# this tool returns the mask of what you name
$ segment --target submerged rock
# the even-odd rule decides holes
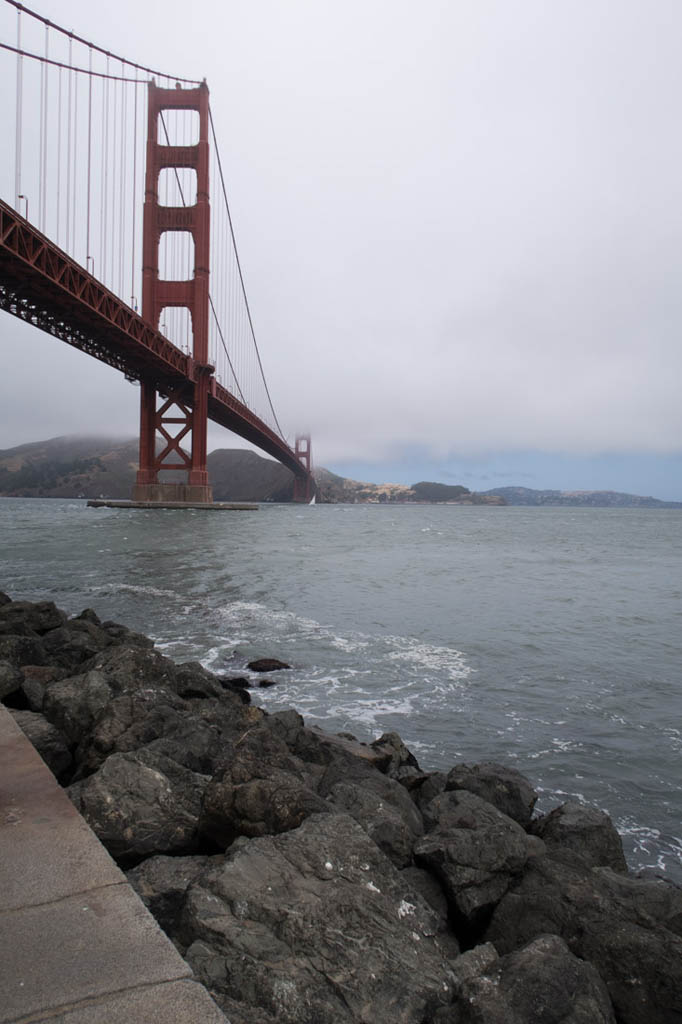
[[[260,673],[267,673],[290,668],[291,666],[275,658],[261,658],[250,661],[247,667],[252,671]]]

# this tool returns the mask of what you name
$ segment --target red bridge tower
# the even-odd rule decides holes
[[[148,98],[148,125],[143,233],[143,270],[142,317],[158,330],[162,310],[166,307],[186,307],[190,310],[193,339],[193,357],[190,366],[193,383],[163,394],[159,405],[155,381],[143,381],[141,387],[140,444],[139,468],[133,494],[134,501],[174,501],[211,503],[213,499],[207,471],[207,417],[209,393],[215,388],[214,367],[208,362],[210,209],[209,200],[209,92],[205,83],[194,89],[163,89],[150,82]],[[194,277],[185,281],[159,280],[159,244],[163,231],[186,231],[191,233],[194,244]],[[159,205],[158,190],[160,171],[166,168],[194,168],[197,178],[197,197],[194,206],[166,207]],[[162,145],[158,143],[159,116],[163,110],[191,110],[199,112],[199,140],[195,146]],[[188,475],[185,483],[160,483],[158,474],[165,470],[184,470]],[[191,432],[191,457],[182,449],[181,443]],[[157,431],[161,436],[163,447],[157,455],[156,449]]]

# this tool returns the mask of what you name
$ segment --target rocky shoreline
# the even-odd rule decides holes
[[[682,1021],[682,890],[665,880],[628,874],[619,837],[605,813],[571,801],[540,817],[533,815],[536,795],[530,782],[514,770],[497,764],[454,765],[449,773],[423,771],[395,732],[368,744],[307,727],[295,710],[269,714],[253,705],[243,680],[215,676],[197,663],[177,664],[155,651],[152,640],[87,610],[71,619],[49,602],[23,603],[0,593],[0,696],[143,900],[233,1024],[601,1024],[670,1024]]]

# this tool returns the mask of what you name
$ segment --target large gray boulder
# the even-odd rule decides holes
[[[16,668],[20,668],[25,665],[46,665],[46,653],[41,639],[36,635],[23,635],[11,633],[0,634],[0,661],[5,661]]]
[[[662,881],[648,881],[624,876],[607,868],[588,868],[582,858],[571,851],[555,850],[530,862],[523,877],[513,890],[506,894],[494,911],[486,936],[501,953],[512,952],[542,934],[560,935],[575,955],[592,963],[605,981],[620,1024],[667,1024],[682,1019],[682,890]]]
[[[605,866],[622,873],[627,873],[627,866],[620,837],[608,815],[597,808],[585,805],[577,801],[568,801],[532,823],[531,829],[533,833],[541,838],[549,848],[561,847],[570,849],[581,856],[590,867]]]
[[[3,632],[26,634],[27,630],[40,636],[65,624],[67,618],[66,614],[55,606],[53,602],[43,601],[34,603],[23,601],[13,601],[0,606],[0,624],[3,628]]]
[[[514,768],[490,762],[471,765],[456,765],[448,774],[445,789],[450,790],[466,790],[476,794],[493,805],[503,813],[525,827],[530,823],[533,810],[538,795],[526,778]]]
[[[69,673],[65,670],[57,666],[41,665],[29,665],[23,665],[21,670],[23,678],[21,689],[31,711],[42,712],[45,694],[49,685],[66,677]]]
[[[19,690],[23,682],[23,675],[16,666],[7,660],[0,660],[0,700]]]
[[[91,730],[96,720],[113,697],[114,692],[106,676],[95,669],[82,675],[70,676],[49,685],[45,693],[42,706],[45,717],[63,733],[72,745],[78,744]]]
[[[529,858],[544,850],[543,844],[534,837],[527,836],[521,826],[476,794],[465,790],[442,792],[424,808],[424,818],[427,834],[414,845],[414,854],[417,864],[434,873],[443,886],[456,920],[477,927],[508,889],[515,878],[520,875]]]
[[[407,791],[399,782],[377,770],[365,760],[355,757],[338,758],[328,766],[320,782],[319,792],[330,804],[352,816],[398,868],[404,867],[412,863],[412,850],[414,843],[424,832],[421,813]]]
[[[223,762],[211,779],[204,796],[200,824],[201,832],[225,849],[239,836],[255,837],[284,832],[298,827],[307,816],[328,810],[328,804],[315,792],[315,778],[309,775],[303,762],[291,753],[285,741],[274,731],[263,723],[258,723],[225,742],[222,749]]]
[[[132,753],[111,755],[96,773],[70,787],[68,791],[75,805],[112,856],[125,863],[158,853],[188,854],[196,851],[198,846],[198,823],[202,794],[209,780],[178,765],[175,761],[144,748]]]
[[[63,734],[40,714],[27,710],[12,710],[10,713],[52,772],[59,780],[63,780],[72,765],[72,757],[67,743]]]
[[[194,883],[212,862],[222,862],[222,855],[208,856],[204,855],[180,856],[157,855],[148,858],[126,873],[128,880],[161,927],[167,934],[172,935],[177,929],[177,918],[190,884]]]
[[[103,629],[86,619],[72,619],[42,635],[42,641],[48,663],[60,666],[71,672],[78,672],[84,663],[98,654],[111,644],[111,638]]]
[[[521,950],[501,958],[481,957],[483,968],[480,973],[458,972],[458,961],[453,964],[456,975],[464,975],[462,981],[458,978],[456,1003],[450,1009],[439,1011],[435,1017],[436,1024],[615,1024],[613,1009],[605,986],[596,969],[573,955],[562,940],[555,935],[541,936]]]
[[[176,937],[186,948],[186,960],[234,1020],[276,1021],[280,1024],[343,1024],[350,1021],[379,1024],[420,1024],[451,999],[451,972],[435,938],[439,919],[349,815],[310,816],[298,829],[278,836],[237,841],[220,866],[210,868],[189,888]]]

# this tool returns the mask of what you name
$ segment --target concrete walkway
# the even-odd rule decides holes
[[[226,1019],[204,988],[193,980],[191,970],[160,929],[9,713],[0,704],[0,1024],[49,1021],[64,1024],[225,1024]]]

